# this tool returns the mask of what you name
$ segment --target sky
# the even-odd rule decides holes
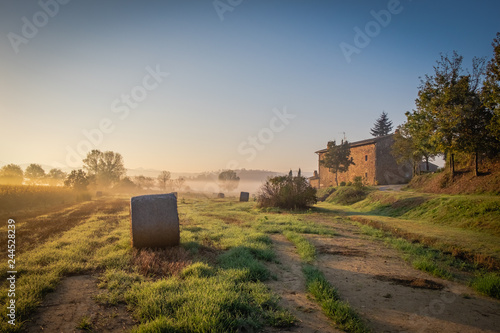
[[[216,0],[191,1],[3,0],[0,6],[0,165],[34,163],[63,168],[78,168],[89,149],[112,150],[123,155],[126,168],[142,168],[180,172],[197,172],[226,169],[260,169],[284,172],[291,169],[311,172],[319,167],[315,151],[326,147],[328,141],[346,138],[351,142],[370,138],[370,128],[384,110],[396,127],[405,121],[404,113],[414,108],[421,76],[431,73],[441,53],[457,52],[464,56],[464,66],[470,68],[473,56],[492,58],[491,42],[500,28],[500,4],[497,0],[467,1],[384,0],[380,1]]]

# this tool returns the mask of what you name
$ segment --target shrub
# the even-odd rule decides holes
[[[269,178],[263,186],[262,186],[258,195],[258,201],[259,207],[277,207],[285,209],[303,209],[317,202],[316,193],[316,189],[313,188],[304,177],[300,176],[293,177],[290,173],[288,176],[280,176]]]
[[[342,183],[341,181],[339,185],[342,187],[346,186],[346,182],[344,181],[342,181]]]

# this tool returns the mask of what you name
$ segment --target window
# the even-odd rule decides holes
[[[369,178],[368,177],[368,174],[366,172],[365,174],[365,179]]]
[[[369,156],[365,155],[365,161],[367,161],[368,157]]]

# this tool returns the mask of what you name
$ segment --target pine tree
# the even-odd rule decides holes
[[[392,130],[393,126],[392,121],[389,120],[388,115],[384,110],[381,115],[376,121],[373,128],[370,129],[371,134],[375,137],[384,136],[390,134]]]

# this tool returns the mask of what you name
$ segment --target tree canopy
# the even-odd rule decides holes
[[[218,177],[219,182],[219,186],[224,190],[231,191],[235,190],[238,187],[240,179],[237,175],[235,171],[231,170],[225,170],[220,173]]]
[[[83,191],[87,190],[87,186],[89,185],[89,178],[87,174],[83,170],[79,169],[80,170],[73,170],[68,176],[64,182],[64,185],[73,189],[77,191]]]
[[[45,177],[46,176],[45,171],[40,164],[30,164],[26,169],[24,173],[24,177],[28,178],[30,184],[35,185],[37,185],[41,183],[41,182]]]
[[[375,137],[384,136],[390,134],[392,131],[393,126],[392,121],[389,120],[388,115],[385,111],[383,111],[379,118],[376,121],[373,128],[370,129],[370,133]]]
[[[13,185],[21,185],[23,182],[24,177],[23,179],[24,174],[23,171],[19,165],[14,164],[10,164],[3,166],[0,170],[0,184]]]
[[[335,174],[336,187],[338,184],[338,172],[344,172],[348,171],[350,165],[354,165],[355,164],[352,157],[351,158],[350,146],[347,140],[343,140],[340,145],[336,145],[336,141],[332,141],[328,142],[327,147],[327,151],[319,162],[326,167]]]
[[[102,152],[98,150],[92,150],[83,161],[85,170],[87,170],[88,174],[94,177],[98,185],[108,187],[119,182],[120,178],[125,175],[126,170],[124,164],[121,154],[110,151]]]

